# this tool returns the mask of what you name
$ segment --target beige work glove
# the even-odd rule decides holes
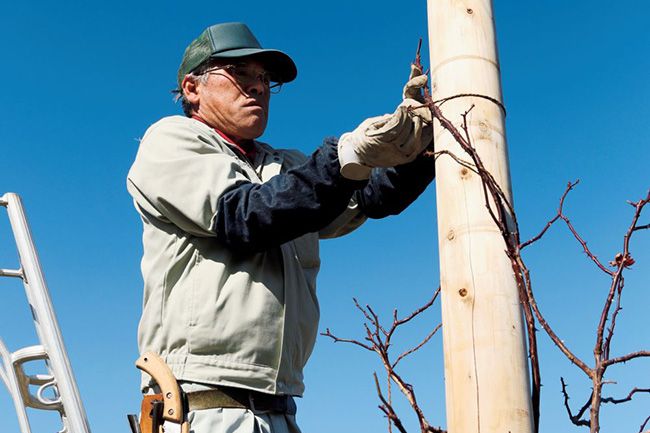
[[[421,69],[412,63],[411,70],[408,81],[403,89],[403,100],[412,99],[422,103],[420,104],[424,103],[424,99],[423,90],[427,84],[428,78],[427,76],[423,74]]]
[[[422,107],[422,88],[427,84],[427,77],[417,68],[413,66],[409,79],[403,90],[403,101],[393,114],[370,118],[361,123],[354,131],[342,135],[339,141],[338,154],[341,167],[341,173],[344,177],[355,180],[367,179],[373,167],[392,167],[413,161],[421,151],[427,147],[432,138],[431,113],[428,107]]]
[[[405,107],[412,107],[406,110],[414,122],[414,134],[419,140],[416,156],[426,148],[430,143],[433,137],[432,118],[431,110],[425,105],[423,90],[427,84],[428,77],[422,73],[420,68],[412,64],[409,79],[403,89],[403,101],[398,108]]]

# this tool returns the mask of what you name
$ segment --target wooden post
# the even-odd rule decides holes
[[[501,235],[487,211],[479,177],[446,156],[440,156],[437,161],[436,176],[443,330],[448,432],[453,433],[529,433],[533,431],[528,366],[524,327],[516,283]],[[434,100],[461,94],[480,94],[502,101],[492,6],[491,0],[428,0],[431,80],[432,95]],[[461,97],[444,103],[441,108],[445,116],[459,126],[462,121],[461,115],[474,105],[468,117],[470,137],[485,165],[511,200],[511,193],[504,122],[505,113],[500,105],[485,98]],[[449,133],[435,124],[435,151],[447,150],[464,159],[469,159]]]

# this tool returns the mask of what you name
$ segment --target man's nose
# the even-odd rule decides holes
[[[263,82],[262,80],[263,80],[261,76],[259,76],[252,80],[249,84],[246,90],[249,94],[263,95],[267,92],[269,91],[267,87]]]

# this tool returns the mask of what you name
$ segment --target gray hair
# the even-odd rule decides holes
[[[208,76],[205,72],[220,62],[216,59],[209,59],[200,65],[188,74],[186,76],[198,83],[204,84],[208,81]],[[183,112],[187,117],[191,117],[193,113],[193,105],[188,101],[183,92],[182,87],[171,92],[175,94],[175,102],[180,99]]]

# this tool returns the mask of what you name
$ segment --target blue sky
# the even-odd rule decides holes
[[[140,223],[125,189],[125,177],[145,128],[161,117],[181,112],[170,94],[184,47],[209,24],[228,21],[246,21],[264,45],[285,50],[298,63],[299,78],[272,99],[270,124],[262,139],[274,145],[312,152],[325,137],[349,131],[365,118],[394,110],[419,38],[427,36],[426,2],[334,1],[320,3],[251,1],[208,4],[164,1],[152,2],[4,2],[0,8],[3,96],[0,105],[0,193],[12,191],[22,195],[93,432],[127,431],[124,415],[139,408],[136,335],[141,300]],[[619,250],[632,212],[625,200],[638,200],[650,186],[648,163],[650,80],[650,33],[646,30],[649,3],[629,0],[519,2],[504,0],[495,4],[513,190],[524,239],[535,234],[554,213],[566,182],[580,178],[582,182],[569,198],[565,209],[601,260],[610,260]],[[347,237],[322,243],[323,265],[319,281],[323,331],[328,326],[341,336],[362,336],[361,324],[350,298],[354,296],[387,315],[395,305],[403,313],[425,302],[438,284],[438,265],[435,190],[433,184],[411,208],[394,218],[371,222]],[[557,227],[526,253],[541,307],[559,334],[580,354],[590,360],[596,322],[608,285],[563,227]],[[298,419],[305,433],[382,431],[386,425],[378,410],[370,373],[381,368],[372,355],[320,338],[306,372],[307,393],[299,404]],[[637,263],[629,273],[614,353],[650,347],[646,316],[650,275],[650,233],[639,233],[631,248]],[[542,432],[579,431],[569,423],[562,405],[559,375],[569,380],[575,407],[590,393],[587,381],[540,335],[543,388]],[[403,367],[432,423],[444,425],[444,384],[440,335]],[[0,336],[12,350],[35,343],[28,307],[19,284],[1,281]],[[628,405],[603,408],[603,431],[635,431],[649,413],[647,395],[641,395]],[[621,397],[634,386],[649,387],[648,360],[610,370],[608,394]],[[440,321],[439,305],[402,334],[404,346],[416,341]],[[0,268],[15,267],[16,259],[5,217],[0,218]],[[0,393],[0,431],[18,431],[12,405],[6,393]],[[53,417],[36,416],[33,424],[35,431],[53,431]],[[405,407],[407,426],[416,428]]]

